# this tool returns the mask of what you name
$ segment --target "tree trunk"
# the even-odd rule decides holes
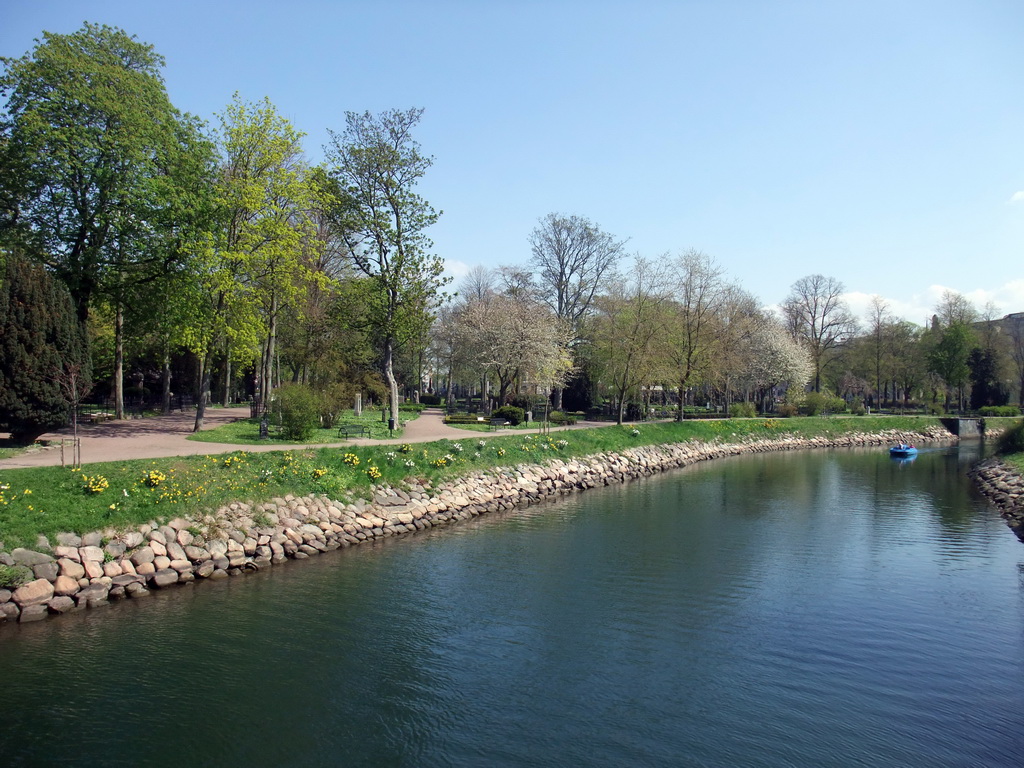
[[[115,312],[115,337],[114,342],[115,346],[114,357],[114,419],[124,419],[123,369],[124,355],[123,351],[124,317],[123,308],[119,300]]]
[[[232,369],[230,353],[230,348],[229,346],[225,360],[224,388],[223,401],[223,407],[229,407],[231,400],[231,383]]]
[[[193,432],[197,432],[202,429],[207,401],[209,391],[213,365],[213,353],[209,350],[200,360],[199,381],[198,394],[196,406],[196,415]]]
[[[165,343],[163,352],[162,371],[162,411],[165,415],[170,413],[171,407],[171,373],[169,345]]]
[[[564,387],[558,387],[553,389],[554,399],[554,405],[553,410],[558,411],[563,411],[563,397]]]
[[[385,377],[389,387],[390,407],[389,422],[398,425],[398,387],[393,368],[393,338],[387,337],[384,343],[384,367]]]

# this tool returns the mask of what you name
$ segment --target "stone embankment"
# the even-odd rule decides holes
[[[1009,526],[1020,539],[1024,542],[1024,478],[1016,468],[996,458],[983,460],[970,471],[970,475],[979,489],[999,511]]]
[[[154,521],[131,531],[97,531],[81,536],[69,533],[58,534],[55,546],[42,539],[35,550],[21,548],[0,553],[0,563],[20,569],[28,581],[16,589],[0,589],[0,621],[26,622],[108,604],[111,600],[146,597],[154,589],[251,573],[292,559],[300,560],[375,539],[419,531],[563,494],[613,484],[710,459],[736,454],[822,447],[872,446],[900,442],[955,442],[956,438],[938,427],[925,434],[893,431],[828,438],[800,438],[788,436],[731,443],[683,443],[640,447],[612,453],[474,473],[435,489],[414,484],[402,489],[378,488],[371,499],[346,504],[323,497],[286,497],[259,504],[233,503],[196,520],[174,519],[162,525]]]

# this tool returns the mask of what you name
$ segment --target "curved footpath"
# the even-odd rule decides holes
[[[349,446],[354,445],[384,445],[434,441],[444,439],[470,439],[478,433],[447,426],[443,421],[443,413],[440,409],[426,408],[417,419],[407,421],[402,437],[382,440],[359,438],[336,442],[305,445],[277,444],[244,445],[195,441],[187,439],[193,434],[194,413],[184,412],[145,418],[79,425],[82,464],[114,461],[194,455],[210,455],[243,450],[249,452]],[[0,460],[0,470],[58,465],[62,464],[60,447],[52,445],[44,448],[35,448],[15,457]],[[249,406],[209,409],[204,419],[204,431],[249,417]],[[54,442],[71,437],[70,427],[42,435],[40,440]],[[608,422],[580,422],[572,427],[559,427],[558,430],[608,426]],[[497,430],[496,435],[536,433],[540,429],[530,430]]]
[[[398,488],[377,487],[372,498],[346,504],[323,496],[285,497],[258,504],[232,503],[192,521],[180,517],[163,524],[153,522],[128,531],[94,531],[81,536],[71,533],[58,534],[56,546],[40,546],[41,552],[21,548],[0,555],[3,564],[21,567],[35,579],[13,591],[0,588],[0,620],[27,622],[55,615],[106,605],[112,599],[146,597],[151,589],[239,575],[388,536],[406,534],[580,490],[612,484],[727,455],[821,447],[875,446],[900,442],[953,442],[957,439],[939,427],[922,434],[891,430],[874,434],[847,435],[835,439],[782,437],[730,443],[679,443],[631,448],[620,452],[477,472],[437,487],[414,483]]]

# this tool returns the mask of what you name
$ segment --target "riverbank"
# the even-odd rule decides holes
[[[999,511],[1001,515],[1020,540],[1024,543],[1024,478],[1015,466],[996,458],[989,458],[974,466],[969,474],[979,489]]]
[[[646,445],[582,457],[550,460],[544,463],[477,471],[434,487],[426,480],[395,487],[376,486],[371,497],[344,503],[324,495],[284,496],[260,504],[231,503],[196,518],[178,517],[160,525],[155,520],[127,531],[97,530],[83,535],[59,533],[53,546],[46,540],[34,549],[18,548],[0,555],[0,560],[8,574],[19,572],[32,579],[16,589],[0,588],[0,620],[28,622],[74,611],[99,607],[121,598],[143,599],[154,589],[236,576],[389,536],[404,535],[555,496],[613,484],[710,459],[746,453],[829,447],[879,446],[896,442],[955,443],[956,438],[940,427],[931,426],[919,432],[896,430],[805,438],[791,436]]]

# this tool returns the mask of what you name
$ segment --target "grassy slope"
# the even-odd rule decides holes
[[[135,525],[151,520],[193,515],[236,499],[255,502],[286,494],[325,494],[339,501],[369,494],[374,483],[398,484],[412,477],[431,484],[471,471],[565,457],[591,455],[635,446],[687,441],[734,440],[790,434],[811,437],[893,429],[922,430],[938,424],[938,419],[925,417],[746,419],[645,424],[634,426],[555,431],[548,435],[467,435],[465,440],[390,446],[312,449],[188,457],[88,465],[83,472],[54,467],[0,471],[0,540],[7,548],[34,543],[39,533],[52,537],[57,531],[83,531]],[[98,492],[87,492],[85,485],[101,486],[108,485]]]

